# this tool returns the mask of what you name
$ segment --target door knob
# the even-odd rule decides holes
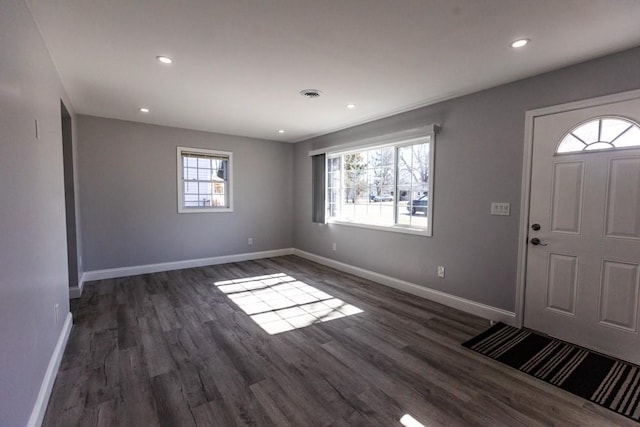
[[[535,246],[539,245],[542,246],[547,246],[547,244],[541,242],[539,238],[532,238],[531,240],[530,238],[530,243]]]

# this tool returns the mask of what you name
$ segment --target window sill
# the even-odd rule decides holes
[[[359,223],[341,220],[329,219],[327,223],[332,224],[343,226],[347,226],[391,232],[424,236],[428,237],[432,235],[429,230],[422,228],[413,227],[397,225],[391,225],[387,226],[370,224]]]
[[[233,212],[233,208],[191,208],[193,209],[185,208],[179,208],[178,211],[179,214],[188,213],[186,214],[191,214],[196,213],[194,214],[203,213],[228,213]]]

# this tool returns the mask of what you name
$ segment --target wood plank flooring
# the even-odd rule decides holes
[[[82,298],[72,301],[74,325],[47,410],[43,426],[399,426],[402,415],[409,414],[426,426],[638,426],[634,422],[467,350],[459,344],[487,328],[488,321],[292,256],[282,257],[100,281],[87,283]],[[216,282],[283,273],[363,310],[355,314],[272,335],[266,332],[217,287]]]

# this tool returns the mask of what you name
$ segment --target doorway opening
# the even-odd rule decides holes
[[[62,133],[63,163],[65,204],[66,227],[67,249],[67,258],[69,282],[69,288],[78,288],[78,255],[76,227],[75,200],[74,172],[73,167],[73,147],[72,124],[71,116],[68,110],[62,101],[60,101]]]

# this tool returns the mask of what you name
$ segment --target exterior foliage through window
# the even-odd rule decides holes
[[[194,212],[218,212],[231,210],[230,175],[231,153],[211,150],[178,147],[178,209],[179,213]]]
[[[431,174],[433,166],[433,143],[431,135],[393,144],[327,154],[327,215],[330,221],[373,226],[412,229],[427,235],[430,230],[431,202],[429,203],[432,189]]]

